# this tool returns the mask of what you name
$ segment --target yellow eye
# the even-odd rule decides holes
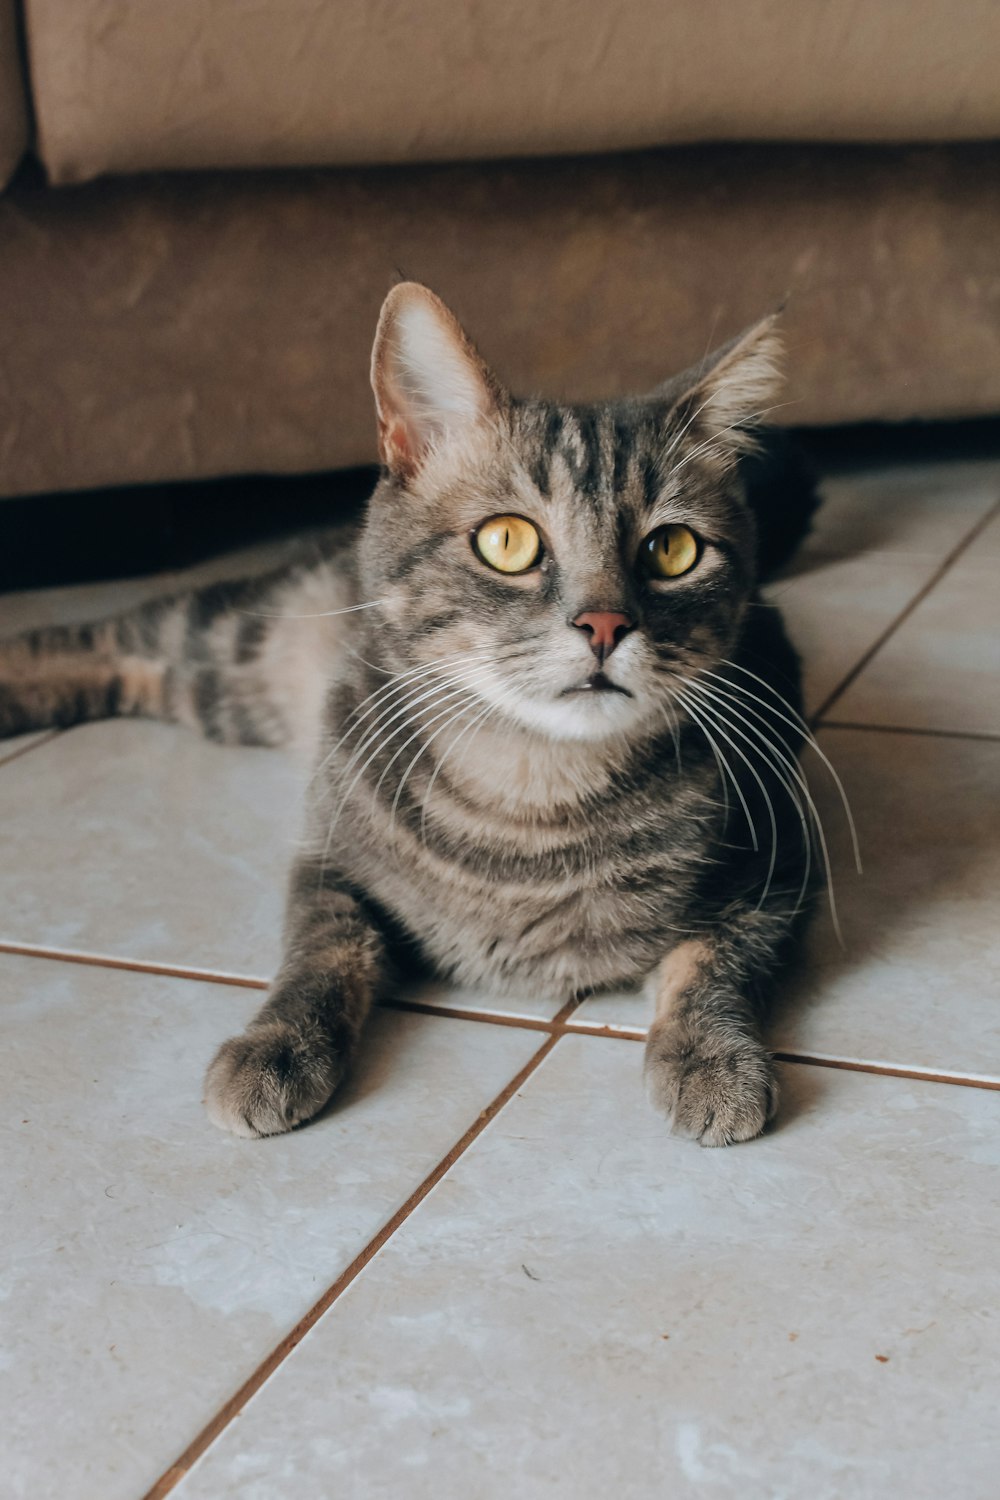
[[[538,531],[533,524],[522,517],[511,515],[502,515],[491,518],[478,527],[473,536],[475,549],[482,560],[497,571],[509,574],[522,573],[534,566],[541,554],[541,543]]]
[[[641,544],[640,559],[646,572],[652,577],[671,578],[678,577],[689,571],[698,560],[698,545],[696,537],[688,527],[679,524],[663,526],[650,534]]]

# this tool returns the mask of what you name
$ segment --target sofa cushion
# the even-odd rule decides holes
[[[0,190],[6,185],[21,159],[28,140],[28,120],[23,83],[15,0],[0,0]]]
[[[23,181],[0,199],[0,322],[4,340],[0,387],[0,495],[240,472],[315,470],[375,460],[376,428],[369,378],[370,348],[381,299],[399,274],[430,283],[450,303],[512,389],[583,400],[648,389],[787,299],[788,382],[777,419],[803,423],[975,415],[1000,412],[1000,144],[930,148],[707,147],[559,161],[298,172],[171,175],[58,189]]]
[[[997,86],[1000,9],[992,0],[894,0],[738,0],[463,0],[403,4],[396,0],[72,0],[25,0],[41,151],[52,178],[65,183],[113,172],[197,167],[391,162],[583,152],[722,139],[855,141],[982,138],[1000,134],[1000,90]]]

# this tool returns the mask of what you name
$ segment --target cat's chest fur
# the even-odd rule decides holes
[[[583,991],[636,982],[686,935],[692,893],[702,871],[716,820],[708,775],[691,768],[680,779],[673,750],[657,744],[647,748],[644,764],[627,768],[587,747],[561,745],[542,755],[507,738],[486,737],[452,774],[437,774],[433,757],[415,768],[399,801],[394,801],[398,780],[365,778],[339,820],[338,861],[418,942],[423,953],[438,973],[500,993],[547,992],[561,998]]]

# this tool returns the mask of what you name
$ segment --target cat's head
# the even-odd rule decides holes
[[[514,398],[502,388],[442,302],[421,285],[395,286],[384,303],[373,351],[372,372],[385,477],[373,497],[360,552],[365,598],[382,601],[369,617],[388,664],[447,705],[461,706],[463,693],[512,723],[554,739],[596,740],[642,733],[669,717],[673,687],[730,653],[755,584],[755,529],[739,478],[738,460],[777,384],[778,341],[770,318],[645,398],[583,407]]]

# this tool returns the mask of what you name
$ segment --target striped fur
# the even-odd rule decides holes
[[[376,341],[373,375],[385,470],[358,535],[331,534],[305,563],[275,576],[158,602],[113,622],[36,633],[6,646],[0,659],[0,725],[6,733],[114,714],[148,714],[190,724],[222,742],[314,746],[306,841],[291,880],[284,961],[269,998],[245,1035],[225,1045],[208,1070],[208,1110],[217,1123],[251,1136],[288,1129],[321,1109],[349,1065],[373,999],[414,963],[499,994],[531,990],[561,999],[652,979],[659,1009],[646,1060],[651,1091],[678,1129],[710,1145],[748,1138],[762,1129],[777,1097],[762,1032],[769,983],[797,926],[807,844],[796,796],[798,668],[777,616],[756,597],[755,529],[740,466],[774,379],[774,332],[767,324],[644,400],[582,408],[513,399],[502,390],[445,308],[426,290],[408,284],[389,294]],[[538,569],[513,577],[488,570],[469,544],[475,526],[496,513],[520,513],[539,527],[546,551]],[[700,562],[685,578],[649,581],[635,567],[640,541],[663,523],[687,524],[703,541]],[[618,691],[585,691],[595,660],[575,617],[590,610],[622,610],[638,624],[603,667]]]
[[[94,623],[42,628],[0,646],[0,735],[5,736],[114,716],[146,716],[186,724],[219,743],[312,747],[329,681],[323,677],[323,658],[336,659],[345,631],[342,616],[334,614],[355,596],[350,534],[333,530],[304,546],[302,562],[261,578],[216,584],[191,593],[156,600],[124,615]]]

